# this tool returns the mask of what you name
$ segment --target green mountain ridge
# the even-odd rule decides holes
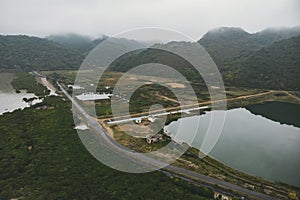
[[[231,63],[230,69],[225,74],[225,80],[228,80],[231,84],[248,87],[258,87],[263,88],[278,89],[299,90],[300,84],[300,36],[299,36],[279,41],[267,47],[265,47],[249,55],[243,59],[237,60]]]
[[[87,36],[83,36],[78,34],[70,33],[71,34],[59,35],[50,35],[45,38],[49,40],[60,44],[62,44],[61,45],[70,49],[76,50],[78,52],[84,55],[86,55],[95,47],[100,43],[109,37],[105,36],[95,39],[93,39]]]
[[[267,29],[257,33],[251,34],[240,28],[228,27],[222,27],[208,32],[197,42],[205,48],[217,65],[223,77],[225,85],[232,86],[253,87],[262,88],[277,89],[298,90],[300,85],[298,80],[299,74],[299,43],[300,27],[273,29]],[[100,43],[104,41],[106,37],[100,38],[93,40],[89,37],[73,34],[59,35],[50,36],[45,39],[20,35],[18,36],[0,36],[0,70],[49,70],[72,69],[78,69],[83,61],[85,56]],[[110,70],[120,71],[124,72],[138,65],[146,63],[157,63],[168,64],[172,66],[194,82],[202,82],[190,65],[183,60],[177,59],[170,53],[150,49],[146,49],[122,56],[112,63]],[[137,49],[145,47],[143,43],[133,40],[129,40],[122,38],[112,38],[111,42],[115,44],[115,48],[123,49],[129,46],[133,46]],[[178,45],[188,51],[188,43],[182,42],[171,42],[167,44],[155,44],[157,45]],[[112,48],[110,52],[105,52],[106,56],[112,55],[116,52]],[[97,60],[97,55],[95,54],[95,64],[99,64]],[[155,49],[155,45],[151,46]]]
[[[266,47],[273,44],[274,42],[286,39],[300,35],[300,27],[271,29],[273,28],[263,30],[263,31],[252,34],[248,33],[241,28],[229,27],[221,27],[208,32],[198,41],[207,51],[211,56],[219,68],[220,71],[224,71],[230,64],[234,60],[236,60],[253,53],[264,47]]]
[[[226,67],[222,67],[218,66],[224,80],[225,85],[230,86],[271,89],[298,90],[299,88],[300,53],[299,36],[277,41],[279,38],[283,38],[298,34],[299,29],[295,28],[282,30],[274,30],[270,29],[254,34],[250,34],[239,28],[221,28],[208,33],[211,42],[205,40],[207,46],[215,44],[215,54],[206,49],[217,64],[216,56],[223,55],[223,60],[227,62]],[[182,74],[187,77],[189,81],[203,83],[191,65],[185,61],[179,59],[168,53],[152,49],[148,49],[143,51],[137,51],[127,56],[123,56],[112,64],[112,70],[125,72],[136,66],[146,63],[159,63],[168,65],[173,67]],[[169,45],[174,44],[188,52],[188,43],[184,42],[171,42],[169,43],[160,45]],[[227,44],[222,46],[223,41]],[[251,40],[256,41],[251,44]]]
[[[23,70],[27,71],[32,70],[47,70],[70,69],[77,69],[80,65],[83,59],[83,56],[75,51],[64,47],[57,43],[36,37],[31,37],[23,35],[10,36],[6,36],[0,35],[0,68],[8,70]]]

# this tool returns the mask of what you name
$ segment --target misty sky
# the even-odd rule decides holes
[[[252,32],[256,32],[268,27],[276,27],[299,26],[300,12],[300,0],[0,0],[0,34],[24,34],[40,36],[45,36],[51,34],[73,32],[86,35],[94,36],[98,36],[102,34],[111,35],[130,29],[141,27],[160,27],[177,30],[186,34],[196,40],[209,30],[221,26],[230,26],[241,27],[247,31]]]

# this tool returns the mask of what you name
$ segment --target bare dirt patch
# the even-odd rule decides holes
[[[129,124],[122,124],[124,125],[119,125],[120,130],[130,133],[136,134],[136,137],[144,137],[153,131],[151,129],[149,126],[141,125],[136,126],[132,126]]]
[[[144,82],[144,84],[149,84],[147,85],[154,83],[149,81],[148,82]]]
[[[105,128],[108,134],[111,138],[114,138],[114,133],[112,129],[103,121],[105,120],[100,119],[98,120],[101,125]]]
[[[220,89],[220,87],[216,86],[209,86],[213,89]]]
[[[181,83],[177,83],[173,82],[171,83],[165,83],[168,85],[172,87],[173,88],[177,88],[181,89],[185,88],[185,85]]]

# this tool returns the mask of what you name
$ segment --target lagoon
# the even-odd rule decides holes
[[[42,101],[38,99],[29,104],[24,101],[23,102],[23,98],[31,98],[36,97],[36,95],[32,93],[28,93],[24,90],[20,91],[20,93],[16,93],[16,92],[12,86],[11,83],[13,79],[14,75],[13,73],[0,73],[0,115],[7,112],[11,112],[17,109],[22,109],[29,106]]]
[[[299,114],[300,105],[294,104],[273,102],[263,104],[253,105],[247,108],[238,108],[226,111],[226,117],[224,127],[218,141],[209,155],[214,158],[235,169],[270,180],[282,182],[298,186],[300,186],[300,129],[297,125],[300,118]],[[181,140],[189,141],[191,135],[188,134],[193,130],[197,129],[197,134],[191,145],[196,148],[200,148],[210,120],[211,112],[202,115],[183,118],[169,124],[166,128],[171,134],[175,134],[180,121],[184,127],[185,132]],[[281,114],[276,114],[276,109],[274,114],[275,107]],[[199,119],[199,127],[197,128],[197,123]],[[282,119],[290,119],[288,120],[279,121]]]

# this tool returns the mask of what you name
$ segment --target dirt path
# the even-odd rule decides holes
[[[295,99],[299,101],[300,103],[300,98],[294,95],[287,91],[282,91],[282,92]]]
[[[45,78],[41,78],[42,83],[50,89],[54,91],[55,92],[56,92],[56,88]]]
[[[40,83],[46,87],[47,87],[48,90],[50,90],[50,95],[54,95],[57,96],[56,91],[57,89],[44,77],[37,77],[36,80]]]
[[[170,98],[166,96],[158,94],[155,95],[162,99],[170,101],[177,103],[181,103],[175,99]]]
[[[105,129],[109,136],[113,139],[114,139],[114,133],[112,129],[108,126],[107,125],[104,121],[105,120],[99,119],[95,119],[95,121],[98,121]]]

